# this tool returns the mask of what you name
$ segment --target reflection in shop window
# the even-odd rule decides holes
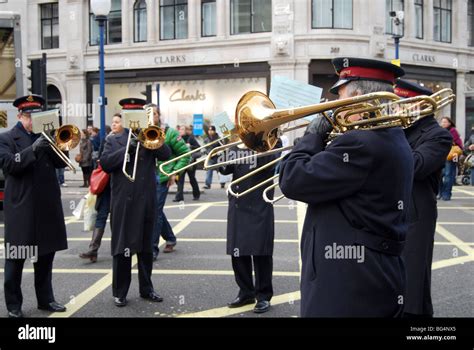
[[[216,25],[216,0],[202,0],[201,8],[202,20],[201,32],[203,37],[215,36],[217,32]]]
[[[266,32],[270,32],[272,28],[272,0],[231,0],[231,35],[238,34]]]
[[[433,4],[434,4],[433,20],[434,22],[434,40],[441,42],[451,43],[452,17],[452,0],[434,0]]]
[[[121,19],[122,15],[121,6],[121,0],[112,0],[111,5],[111,10],[107,19],[105,26],[105,35],[104,40],[105,44],[116,44],[122,42],[122,23]],[[89,42],[91,46],[99,45],[99,27],[94,14],[90,12],[89,15]]]
[[[147,39],[147,15],[146,0],[136,0],[134,7],[134,42],[145,42]]]
[[[312,28],[329,28],[352,29],[353,23],[353,17],[352,0],[312,0]]]
[[[41,27],[42,49],[52,49],[59,48],[59,24],[58,7],[58,3],[47,3],[40,5],[41,17]]]
[[[404,34],[404,30],[403,25],[396,26],[393,21],[393,17],[390,16],[390,12],[404,11],[404,0],[386,0],[386,33],[392,35],[399,35],[403,36]],[[397,31],[398,28],[398,33]]]
[[[160,0],[160,39],[163,40],[184,39],[188,37],[188,9],[187,0]]]

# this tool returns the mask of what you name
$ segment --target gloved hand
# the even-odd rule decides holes
[[[332,125],[331,124],[326,118],[326,117],[321,114],[318,114],[310,123],[307,128],[305,132],[305,136],[307,134],[317,134],[321,136],[323,140],[327,139],[327,138],[329,134],[333,129]],[[326,112],[330,115],[328,116],[331,117],[332,113]]]
[[[131,154],[135,153],[137,148],[138,142],[137,138],[133,137],[132,137],[130,141],[129,149],[129,153]]]
[[[32,143],[32,148],[35,153],[41,152],[49,148],[50,146],[50,144],[46,138],[42,135],[36,140],[35,140],[33,144]]]

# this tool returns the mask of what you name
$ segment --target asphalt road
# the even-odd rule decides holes
[[[294,317],[299,316],[299,254],[298,235],[304,216],[304,207],[286,199],[279,202],[275,207],[276,229],[274,259],[274,296],[271,310],[263,315],[253,314],[251,306],[238,309],[227,309],[226,304],[236,296],[238,291],[233,275],[229,256],[225,252],[227,199],[224,191],[215,183],[212,189],[204,191],[199,202],[191,201],[192,195],[186,194],[184,203],[172,203],[173,195],[168,196],[166,213],[179,238],[175,253],[161,254],[154,264],[153,281],[155,288],[164,298],[163,303],[152,303],[140,298],[138,292],[138,277],[135,269],[128,297],[129,305],[124,308],[116,308],[113,303],[111,284],[110,227],[106,232],[97,263],[91,263],[78,258],[78,254],[86,250],[92,233],[83,231],[83,222],[72,217],[72,210],[86,191],[80,188],[79,175],[66,174],[69,187],[62,188],[65,217],[67,225],[69,249],[57,253],[54,267],[53,284],[57,301],[67,304],[68,312],[64,314],[53,314],[37,310],[33,284],[32,263],[26,262],[23,280],[24,312],[27,317],[177,317],[183,316]],[[436,317],[474,317],[474,187],[455,186],[452,202],[439,202],[439,216],[434,255],[432,292]],[[3,292],[0,296],[0,317],[6,315]],[[3,286],[3,269],[0,269],[0,282]],[[3,223],[0,227],[0,239],[3,240]],[[198,179],[204,178],[201,171]]]

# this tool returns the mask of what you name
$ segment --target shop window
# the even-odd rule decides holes
[[[134,5],[134,42],[143,42],[147,41],[147,9],[145,0],[137,0]]]
[[[111,10],[107,18],[108,19],[105,24],[105,35],[104,40],[105,44],[116,44],[122,42],[122,23],[121,16],[122,12],[121,9],[121,0],[112,0],[111,5]],[[91,46],[99,45],[99,27],[94,15],[91,11],[89,14],[89,29],[90,27],[89,36],[89,42]]]
[[[48,3],[40,5],[41,21],[41,49],[52,49],[59,48],[59,24],[58,7],[58,3]]]
[[[231,35],[239,34],[265,32],[270,32],[272,29],[272,0],[231,0]]]
[[[312,28],[314,29],[329,28],[352,29],[353,25],[353,0],[312,0]]]
[[[163,40],[184,39],[188,37],[188,9],[187,0],[160,0],[160,39]]]
[[[201,34],[203,37],[216,36],[217,30],[216,21],[217,17],[216,12],[216,0],[202,0],[201,5],[201,13],[202,21],[201,30]]]
[[[424,35],[423,33],[424,19],[424,13],[423,9],[424,1],[422,0],[415,0],[415,24],[416,28],[415,37],[419,39],[423,39]]]
[[[452,0],[434,0],[434,19],[433,17],[434,25],[434,40],[440,42],[451,43],[452,29]]]

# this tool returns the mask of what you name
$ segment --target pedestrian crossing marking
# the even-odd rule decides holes
[[[196,270],[174,269],[153,269],[153,275],[198,275],[221,276],[234,276],[234,270]],[[112,274],[112,268],[106,269],[63,269],[59,268],[57,269],[53,269],[53,273],[62,274]],[[285,277],[299,277],[301,273],[290,271],[274,271],[272,276]],[[34,273],[34,268],[27,268],[22,271],[25,273]],[[138,269],[132,267],[132,274],[138,274]],[[0,269],[0,272],[3,273],[3,269]],[[133,257],[136,259],[136,256]],[[101,281],[95,282],[97,283]],[[77,297],[76,300],[77,303]]]
[[[214,317],[224,317],[239,314],[253,310],[254,305],[250,304],[239,308],[228,308],[227,306],[211,309],[193,313],[188,313],[180,314],[176,317],[185,318],[191,318]],[[287,303],[292,304],[296,301],[300,300],[301,296],[299,291],[294,291],[296,292],[292,292],[279,295],[272,298],[271,303],[273,306]]]
[[[67,307],[67,311],[63,313],[52,313],[49,317],[70,317],[112,284],[112,272],[110,271],[109,273],[77,296],[75,298],[73,304],[72,301],[65,305]],[[193,211],[174,227],[172,228],[176,236],[193,221],[192,220],[198,217],[203,212],[210,207],[213,203],[206,203],[197,208]],[[137,264],[137,258],[135,254],[132,258],[132,268]]]
[[[446,239],[448,241],[453,243],[459,249],[472,257],[474,257],[474,249],[464,244],[465,242],[461,240],[456,236],[443,227],[439,224],[437,224],[436,227],[436,232]]]

